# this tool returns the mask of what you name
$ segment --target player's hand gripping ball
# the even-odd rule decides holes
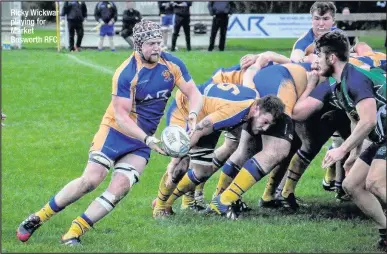
[[[190,146],[190,139],[187,133],[182,127],[176,125],[172,125],[167,127],[162,131],[161,137],[161,141],[163,149],[169,156],[177,158],[180,158],[184,156],[189,152]]]

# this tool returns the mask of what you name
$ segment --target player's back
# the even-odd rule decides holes
[[[218,84],[210,83],[209,84],[203,85],[201,90],[203,94],[203,106],[201,111],[198,116],[198,119],[202,119],[207,116],[212,115],[214,126],[216,130],[236,125],[248,114],[250,107],[255,101],[257,98],[257,92],[253,89],[246,87],[229,83],[222,83]],[[176,92],[176,102],[177,106],[186,116],[189,112],[189,103],[186,97],[179,91]]]
[[[311,70],[311,63],[289,63],[287,64],[283,64],[270,66],[262,69],[256,73],[253,79],[254,84],[256,89],[259,93],[261,97],[268,95],[274,95],[280,98],[284,102],[285,106],[285,112],[289,115],[291,115],[292,110],[297,100],[300,96],[305,90],[307,83],[307,79],[306,72]]]
[[[212,83],[223,83],[242,84],[243,82],[243,78],[244,70],[242,70],[240,65],[238,64],[227,68],[220,68],[215,71],[212,75],[211,79],[209,81]]]
[[[369,68],[375,68],[380,67],[385,64],[386,64],[386,54],[381,52],[370,51],[365,54],[361,56],[358,56],[350,57],[349,62],[359,67],[361,67],[365,64],[369,66],[371,67]]]

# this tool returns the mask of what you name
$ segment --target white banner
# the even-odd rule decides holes
[[[312,25],[312,19],[310,14],[233,14],[230,18],[228,24],[227,37],[230,38],[297,38],[310,29]]]

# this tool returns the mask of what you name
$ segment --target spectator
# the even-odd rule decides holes
[[[173,4],[175,17],[174,30],[172,38],[172,42],[171,51],[175,51],[176,47],[176,42],[179,35],[179,33],[181,26],[183,26],[187,47],[187,51],[191,51],[190,34],[190,8],[193,2],[189,1],[174,1]]]
[[[101,1],[97,3],[94,14],[95,18],[100,24],[100,37],[98,45],[98,49],[99,51],[103,49],[103,44],[105,35],[106,36],[108,36],[110,47],[112,51],[115,51],[114,42],[113,43],[114,29],[114,24],[117,20],[117,10],[116,6],[113,2],[109,1]]]
[[[71,53],[75,51],[79,52],[80,50],[82,39],[84,35],[84,31],[83,24],[84,19],[87,18],[87,8],[85,2],[75,1],[66,1],[63,6],[61,14],[62,20],[64,20],[64,16],[68,16],[67,17],[69,36],[69,49]],[[74,46],[74,39],[75,31],[77,35],[77,40],[75,48]]]
[[[224,51],[225,47],[227,29],[228,25],[229,15],[231,14],[234,7],[234,3],[230,1],[211,1],[208,3],[208,7],[210,14],[213,18],[210,38],[210,42],[209,46],[208,51],[212,51],[214,48],[215,39],[218,31],[220,28],[219,49],[220,51]]]
[[[341,21],[338,21],[337,23],[337,27],[342,30],[345,31],[350,31],[355,30],[357,29],[357,25],[355,21],[350,21],[345,20]],[[348,36],[349,41],[351,46],[353,46],[356,44],[355,40],[355,36]],[[348,15],[350,14],[350,10],[348,7],[344,7],[342,11],[343,16],[344,15]]]
[[[133,29],[136,23],[140,22],[142,18],[142,17],[139,11],[135,10],[133,7],[134,2],[127,2],[127,9],[123,12],[121,36],[126,40],[132,49],[134,49],[133,37]]]
[[[168,35],[170,30],[172,30],[174,23],[174,13],[173,2],[169,1],[159,1],[158,4],[159,9],[159,13],[161,20],[160,20],[163,38],[163,45],[162,49],[165,50],[168,48]]]

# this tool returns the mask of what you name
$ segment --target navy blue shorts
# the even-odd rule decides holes
[[[100,36],[113,36],[114,34],[114,25],[105,24],[101,26],[100,31]]]

